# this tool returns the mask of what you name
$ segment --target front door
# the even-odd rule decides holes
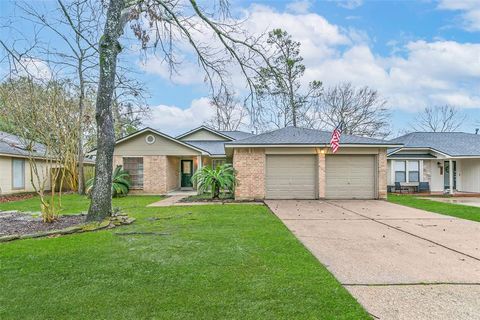
[[[450,172],[453,172],[453,190],[456,190],[456,161],[452,161],[453,166],[453,170],[450,170],[449,163],[449,161],[444,161],[444,188],[445,190],[450,189]]]
[[[193,160],[181,160],[181,187],[184,188],[193,187],[192,181],[191,180],[193,173]]]

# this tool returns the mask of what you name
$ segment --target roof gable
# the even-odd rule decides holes
[[[205,126],[200,126],[176,137],[176,139],[184,141],[231,141],[235,139],[221,132]]]
[[[141,150],[158,149],[161,145],[168,148],[162,152],[167,153],[174,155],[183,152],[188,152],[194,154],[209,154],[206,151],[174,138],[157,130],[148,127],[131,134],[116,141],[115,152],[117,154],[122,153],[122,149],[130,149],[127,153],[141,152]],[[155,139],[155,143],[149,144],[145,141],[145,137],[149,134],[152,134],[160,139]],[[125,148],[121,146],[128,143],[130,148]],[[155,154],[159,154],[157,151]]]

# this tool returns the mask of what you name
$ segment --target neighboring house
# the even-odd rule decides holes
[[[31,182],[31,173],[29,161],[30,152],[18,136],[0,131],[0,195],[29,192],[35,192]],[[44,160],[45,148],[44,144],[36,143],[33,147],[33,153],[31,154],[36,162],[41,179],[45,178],[47,165]],[[92,166],[95,162],[89,159],[85,159],[85,164]],[[51,186],[50,181],[47,181],[45,190],[50,190]]]
[[[389,142],[404,144],[402,148],[388,149],[388,184],[392,186],[395,182],[399,182],[404,186],[417,186],[419,182],[428,182],[432,192],[442,192],[447,191],[452,193],[456,191],[467,192],[480,192],[480,135],[457,132],[414,132],[394,139]]]
[[[28,157],[29,153],[19,137],[11,134],[0,131],[0,195],[27,192],[33,192],[34,189],[31,183],[31,174]],[[41,144],[35,144],[34,149],[37,151],[33,154],[40,159],[42,156],[45,147]],[[48,183],[46,189],[50,190],[50,183]],[[40,161],[39,167],[43,166]]]
[[[23,144],[18,136],[3,132],[0,131],[0,195],[27,192],[33,192],[34,189],[31,183],[31,174],[28,159],[29,152]],[[45,147],[41,144],[37,144],[33,147],[37,150],[36,155],[40,159]],[[50,184],[48,184],[46,189],[50,190]]]
[[[117,141],[114,153],[114,163],[125,167],[132,177],[134,187],[145,193],[153,193],[160,194],[181,188],[193,188],[190,178],[194,171],[204,165],[216,165],[225,161],[232,162],[237,173],[238,185],[235,190],[235,198],[240,199],[315,199],[319,198],[346,199],[370,199],[385,198],[387,191],[387,148],[399,147],[399,145],[381,140],[350,135],[342,135],[340,151],[332,155],[329,146],[332,132],[289,127],[258,135],[238,131],[232,132],[218,131],[202,126],[174,138],[151,128],[146,128]]]

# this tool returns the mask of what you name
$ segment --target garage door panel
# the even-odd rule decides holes
[[[266,198],[271,199],[314,199],[317,197],[316,178],[317,173],[316,168],[316,157],[312,155],[267,155],[266,172]]]
[[[375,156],[371,155],[330,155],[326,157],[326,197],[332,199],[371,199],[376,198],[375,178],[376,176]]]

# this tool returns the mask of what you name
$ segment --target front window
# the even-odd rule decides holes
[[[419,182],[419,161],[408,161],[408,178],[409,182]]]
[[[406,182],[406,162],[404,161],[395,161],[395,182]]]
[[[212,168],[215,169],[215,168],[224,164],[225,164],[225,160],[223,159],[215,159],[213,160],[212,161]]]
[[[419,168],[420,166],[418,160],[410,160],[406,161],[394,161],[395,178],[395,182],[420,182],[420,172]]]
[[[12,185],[13,189],[24,189],[25,187],[25,160],[23,159],[13,159],[12,162]]]
[[[124,158],[123,159],[123,164],[124,170],[126,170],[130,176],[131,186],[132,189],[143,189],[143,158],[141,157],[126,157]]]

